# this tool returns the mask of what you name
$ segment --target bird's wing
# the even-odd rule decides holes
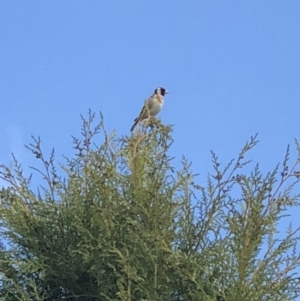
[[[154,104],[152,97],[149,98],[149,99],[145,101],[144,105],[138,117],[136,119],[135,117],[134,123],[131,129],[131,131],[133,131],[135,127],[140,121],[145,119],[149,117],[150,115],[150,111],[152,108]]]
[[[149,99],[145,101],[144,105],[140,113],[138,118],[136,119],[141,120],[148,118],[150,116],[150,112],[152,108],[154,103],[153,102],[151,98],[149,98]]]

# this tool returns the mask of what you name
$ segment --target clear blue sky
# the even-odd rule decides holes
[[[28,1],[3,0],[1,4],[0,17],[0,96],[1,109],[0,130],[0,161],[8,164],[12,150],[24,165],[33,165],[35,161],[22,145],[30,143],[30,135],[41,136],[44,148],[49,153],[52,147],[56,148],[58,161],[62,161],[61,154],[72,155],[71,135],[79,135],[81,123],[79,117],[80,112],[85,115],[89,108],[103,112],[108,130],[116,130],[118,135],[129,135],[129,130],[145,99],[159,86],[167,88],[170,93],[165,100],[165,106],[159,116],[165,124],[174,124],[174,142],[171,152],[176,157],[175,162],[179,162],[183,153],[193,162],[193,171],[200,173],[199,184],[205,184],[206,175],[211,169],[209,149],[213,149],[224,163],[235,157],[248,138],[258,132],[260,143],[249,157],[259,162],[263,171],[267,172],[283,159],[287,145],[292,144],[292,159],[295,159],[294,138],[300,139],[299,115],[300,109],[300,0],[204,1],[197,0],[147,1],[134,0],[128,1],[78,1],[74,0]],[[294,212],[294,221],[299,224],[298,217]]]

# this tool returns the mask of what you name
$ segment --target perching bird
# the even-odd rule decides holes
[[[131,126],[131,131],[133,131],[136,126],[139,122],[144,120],[150,117],[156,116],[161,110],[164,102],[164,97],[168,92],[167,90],[161,87],[159,87],[154,91],[153,95],[149,97],[146,101],[144,106],[139,115],[134,121],[134,123],[132,127]]]

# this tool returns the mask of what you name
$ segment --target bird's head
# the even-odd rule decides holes
[[[165,88],[161,87],[157,88],[154,92],[154,94],[155,94],[162,96],[166,96],[164,95],[169,93],[168,92]]]

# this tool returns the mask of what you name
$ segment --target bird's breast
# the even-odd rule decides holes
[[[163,99],[156,97],[158,98],[153,99],[152,103],[151,104],[150,115],[154,116],[158,114],[162,108],[163,104]]]

